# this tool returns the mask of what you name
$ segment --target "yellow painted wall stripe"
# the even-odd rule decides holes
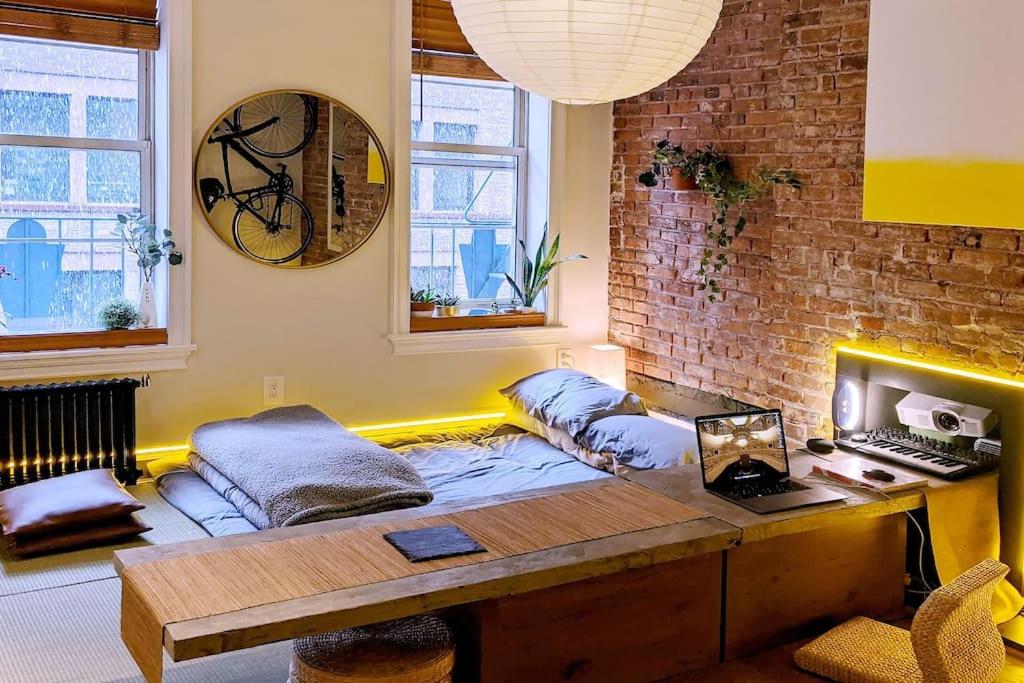
[[[869,160],[865,160],[865,178],[863,216],[865,220],[874,221],[1009,228],[1024,228],[1024,202],[1020,199],[1024,184],[1024,162],[1017,163],[976,160],[911,159],[901,160]]]

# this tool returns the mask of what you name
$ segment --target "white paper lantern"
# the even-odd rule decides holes
[[[567,104],[592,104],[617,100],[645,92],[663,83],[684,68],[708,41],[722,9],[722,0],[452,0],[453,8],[463,32],[478,55],[500,76],[524,89]]]

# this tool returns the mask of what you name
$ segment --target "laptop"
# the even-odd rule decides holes
[[[789,466],[782,415],[778,409],[701,417],[695,419],[702,476],[705,490],[754,512],[762,514],[827,503],[845,499],[845,495],[826,488],[804,484],[790,478]]]

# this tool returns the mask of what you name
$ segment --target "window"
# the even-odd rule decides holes
[[[152,215],[152,154],[150,145],[149,96],[150,52],[131,49],[96,47],[68,43],[0,37],[0,262],[14,277],[0,278],[0,298],[4,319],[0,334],[77,332],[98,329],[97,310],[109,299],[122,296],[135,301],[140,287],[140,272],[117,234],[116,214],[137,211]]]
[[[525,144],[526,94],[509,83],[444,77],[416,75],[412,84],[412,169],[410,283],[415,290],[429,287],[440,293],[458,296],[465,302],[480,305],[513,297],[505,273],[518,277],[516,241],[524,235],[526,148]]]

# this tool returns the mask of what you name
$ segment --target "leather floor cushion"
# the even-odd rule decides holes
[[[129,539],[152,529],[129,514],[122,517],[71,530],[53,530],[39,534],[26,534],[5,536],[11,553],[21,558],[53,552],[106,544]]]
[[[130,514],[146,507],[125,490],[113,477],[113,473],[109,468],[75,473],[22,485],[0,492],[0,520],[5,536],[38,535],[52,532],[77,530],[114,519],[121,521]]]

